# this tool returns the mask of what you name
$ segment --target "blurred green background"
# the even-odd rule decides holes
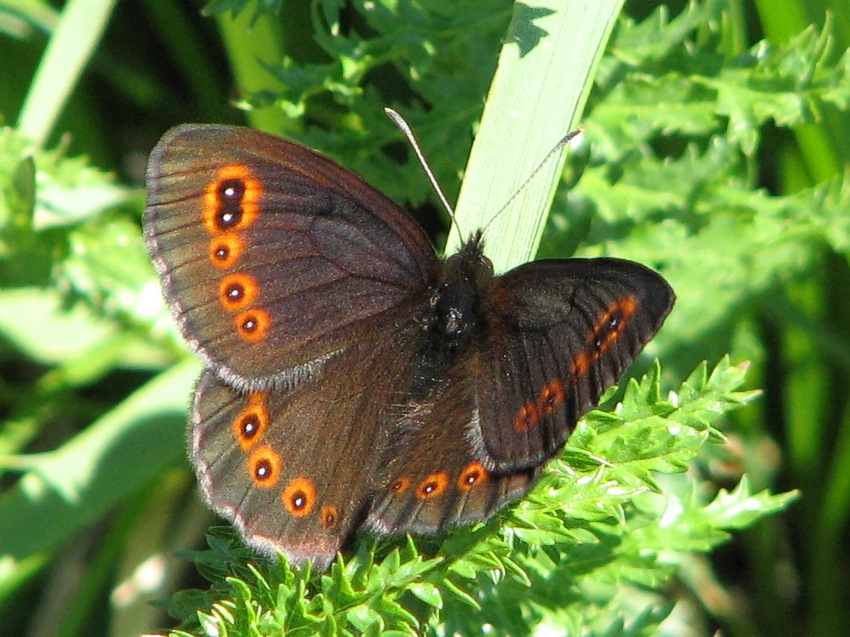
[[[174,0],[48,2],[0,0],[0,242],[0,244],[0,635],[126,635],[168,625],[168,617],[147,602],[201,581],[173,552],[200,546],[211,518],[198,500],[185,456],[183,411],[198,365],[187,354],[166,313],[139,234],[146,155],[168,126],[187,121],[246,123],[326,150],[412,210],[439,246],[444,241],[448,223],[380,108],[390,104],[408,116],[452,202],[511,16],[511,2],[336,2],[216,0],[208,5]],[[697,559],[670,598],[689,600],[701,619],[664,629],[672,635],[844,635],[850,633],[850,559],[848,527],[850,508],[850,186],[846,183],[850,146],[850,6],[845,2],[632,2],[627,3],[597,74],[584,119],[589,149],[568,166],[540,252],[548,256],[611,253],[659,267],[675,287],[680,303],[653,347],[671,380],[679,380],[705,358],[712,364],[728,351],[734,363],[751,360],[748,386],[765,394],[723,427],[729,438],[724,457],[698,465],[719,486],[731,487],[746,473],[757,489],[802,490],[802,498],[786,512],[740,534],[708,560]]]

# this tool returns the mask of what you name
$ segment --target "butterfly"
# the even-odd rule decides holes
[[[143,234],[178,329],[205,365],[192,397],[189,451],[205,502],[233,524],[247,544],[266,554],[284,553],[292,563],[326,567],[358,530],[382,535],[438,532],[449,526],[482,521],[532,488],[545,462],[559,452],[579,419],[621,375],[659,329],[674,303],[674,293],[662,276],[637,263],[612,258],[540,260],[495,276],[480,230],[469,237],[457,253],[441,261],[423,231],[403,209],[349,170],[301,145],[246,128],[215,125],[181,125],[168,132],[150,154]]]

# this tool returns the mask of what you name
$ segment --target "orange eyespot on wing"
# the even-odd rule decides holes
[[[312,482],[306,478],[302,477],[297,477],[287,484],[281,496],[284,506],[289,513],[296,517],[305,517],[311,513],[316,504],[316,492]]]
[[[244,250],[244,240],[240,235],[234,232],[225,232],[215,236],[210,240],[209,247],[209,260],[217,269],[228,269],[233,268],[240,258]]]
[[[262,438],[269,425],[269,417],[264,400],[267,392],[258,392],[250,395],[249,405],[232,420],[232,432],[241,449],[246,452],[252,449]]]
[[[460,474],[456,483],[457,487],[462,491],[469,491],[482,485],[488,480],[489,474],[483,464],[477,461],[473,461],[466,466]]]
[[[259,295],[259,287],[254,278],[249,275],[241,273],[227,275],[219,282],[219,299],[222,306],[229,311],[235,311],[252,305]]]
[[[449,482],[448,475],[444,472],[435,472],[425,477],[418,485],[416,491],[416,497],[421,500],[425,500],[437,497],[443,494],[448,486]]]
[[[331,529],[338,525],[341,519],[341,514],[339,508],[333,505],[324,505],[320,511],[320,517],[321,523],[326,529]]]
[[[237,332],[243,340],[252,343],[264,340],[270,327],[271,321],[269,313],[264,310],[258,309],[251,309],[240,313],[234,319]]]
[[[249,476],[254,485],[264,489],[273,487],[279,479],[281,467],[281,460],[279,455],[269,446],[264,446],[256,449],[249,455],[247,463]]]
[[[393,483],[390,488],[391,492],[395,494],[401,494],[405,492],[412,486],[412,482],[410,478],[406,476],[402,476]]]
[[[518,432],[524,432],[536,426],[539,421],[539,412],[536,403],[527,403],[520,408],[515,417],[514,422],[514,429]]]
[[[236,230],[243,230],[252,225],[259,213],[259,200],[263,192],[262,185],[253,175],[250,169],[244,165],[233,164],[221,168],[214,179],[205,189],[202,215],[204,226],[211,235]]]

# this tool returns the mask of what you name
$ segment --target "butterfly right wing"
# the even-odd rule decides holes
[[[634,262],[608,258],[551,260],[527,263],[497,278],[493,304],[488,311],[488,323],[480,351],[482,371],[477,377],[476,405],[480,418],[469,434],[476,454],[494,471],[513,472],[537,466],[559,451],[581,416],[594,407],[606,389],[616,383],[651,338],[658,332],[674,302],[674,293],[665,280],[654,271]]]
[[[377,532],[436,532],[452,524],[482,521],[508,502],[528,492],[539,474],[541,465],[560,450],[578,420],[621,375],[660,326],[673,304],[673,293],[661,276],[639,264],[615,259],[573,260],[531,262],[487,283],[474,314],[480,327],[470,327],[470,340],[455,354],[438,339],[421,355],[420,380],[412,385],[426,390],[414,394],[391,437],[381,481],[383,492],[378,494],[365,524]],[[448,316],[478,304],[459,286],[446,292]],[[470,241],[458,260],[462,266],[480,258],[479,244]]]

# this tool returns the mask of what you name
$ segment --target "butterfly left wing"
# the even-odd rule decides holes
[[[497,278],[489,310],[480,354],[483,371],[477,376],[476,407],[479,416],[468,433],[476,455],[492,470],[511,473],[537,466],[559,451],[580,417],[595,406],[605,390],[614,384],[659,329],[674,303],[674,293],[662,276],[637,263],[616,259],[568,259],[537,261],[520,266]]]

